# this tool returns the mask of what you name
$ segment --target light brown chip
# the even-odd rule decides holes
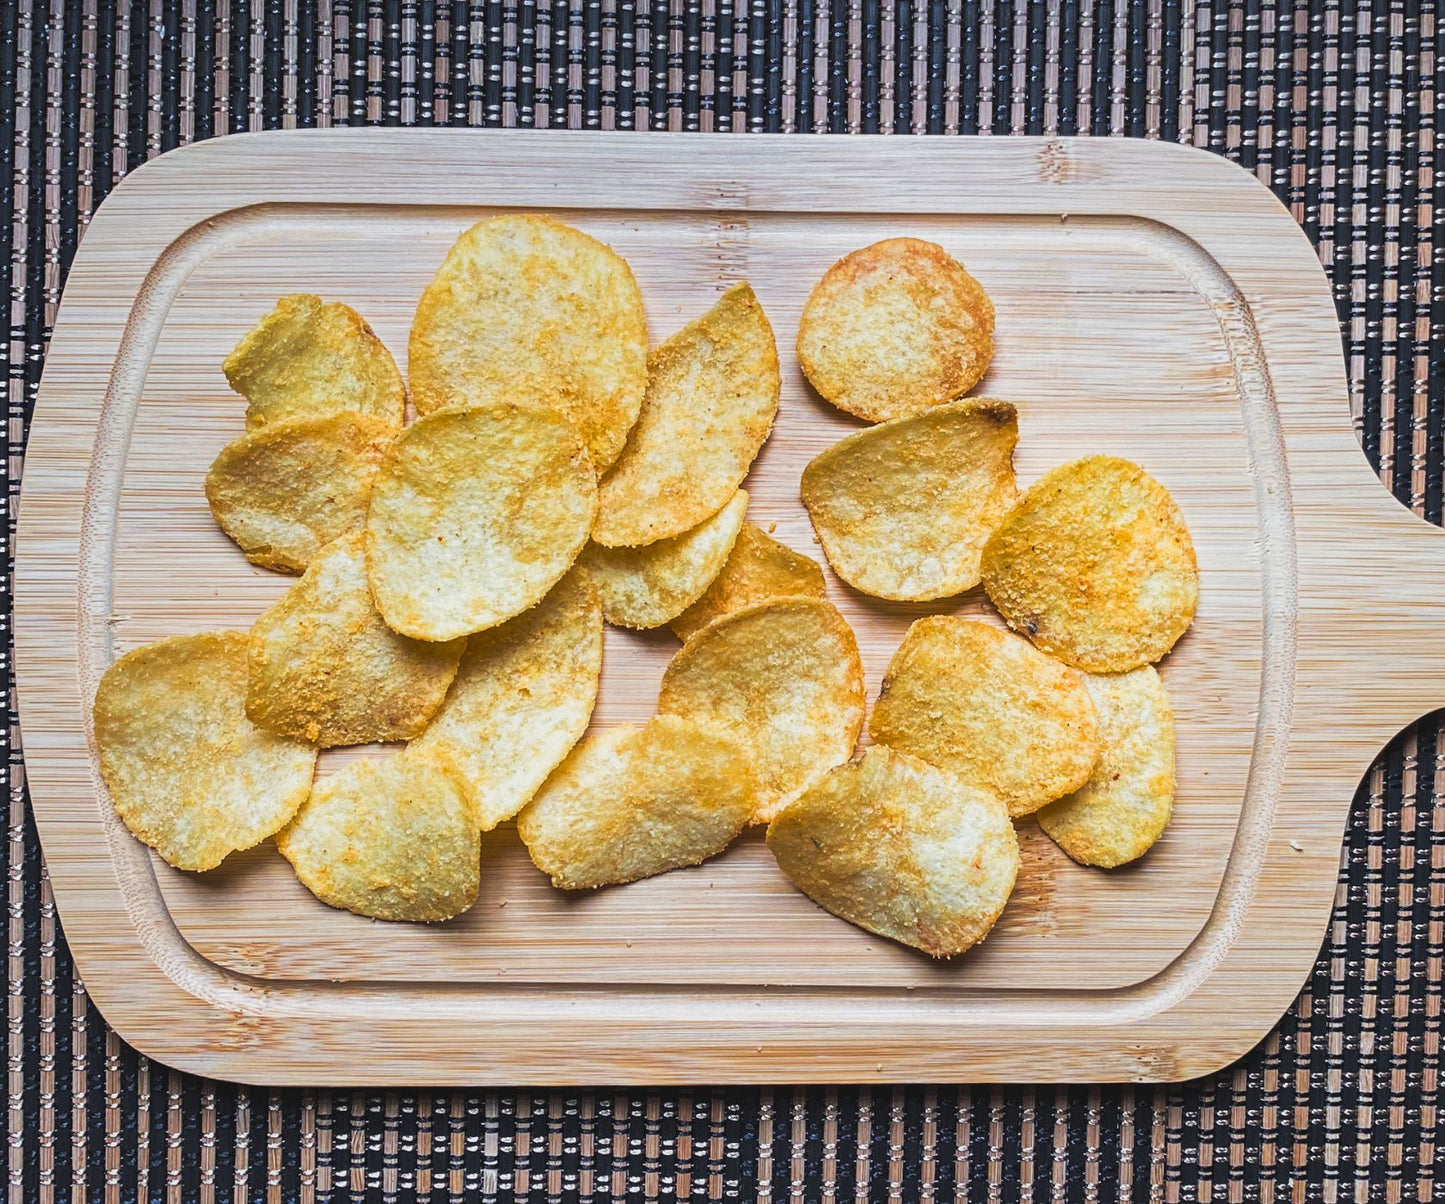
[[[820,906],[867,930],[920,949],[937,958],[951,957],[982,941],[1004,909],[1020,865],[1017,840],[1005,806],[995,797],[921,760],[882,746],[874,746],[859,761],[835,768],[776,816],[768,829],[767,842],[785,875]]]
[[[893,657],[869,723],[874,740],[922,758],[1001,798],[1013,817],[1027,814],[1084,784],[1101,751],[1096,716],[1081,673],[1046,656],[1023,639],[987,624],[946,615],[917,619]]]
[[[802,312],[796,348],[802,369],[819,394],[842,410],[874,422],[916,413],[963,396],[982,378],[993,355],[994,307],[980,284],[939,245],[912,238],[893,238],[857,250],[833,264],[813,290]]]
[[[224,362],[223,369],[231,387],[248,399],[247,426],[253,429],[286,418],[353,412],[365,413],[397,429],[402,425],[406,399],[405,384],[390,353],[361,316],[349,306],[304,293],[282,297],[258,325],[246,335]]]
[[[757,780],[758,799],[752,822],[765,823],[828,770],[851,756],[865,715],[863,671],[854,635],[836,609],[827,602],[802,597],[770,601],[720,618],[690,639],[669,664],[660,687],[659,713],[681,715],[733,738],[745,751]]]
[[[465,232],[455,243],[419,303],[410,335],[409,372],[415,406],[422,415],[446,406],[528,401],[555,406],[580,432],[599,473],[616,459],[641,407],[646,383],[647,328],[641,294],[628,264],[608,246],[571,227],[540,215],[516,214],[487,219]]]
[[[842,579],[863,593],[894,600],[929,600],[956,595],[979,584],[982,547],[1018,498],[1011,458],[1018,438],[1016,409],[1005,401],[972,399],[939,406],[919,415],[897,419],[850,435],[819,455],[804,470],[800,493],[830,563]]]
[[[102,677],[95,696],[93,720],[101,773],[118,813],[131,832],[177,868],[200,871],[216,867],[229,853],[256,845],[286,824],[310,792],[316,753],[310,746],[255,728],[245,715],[248,636],[229,631],[164,639],[138,648],[115,661]]]
[[[649,357],[647,395],[639,418],[620,457],[600,482],[598,519],[592,539],[605,546],[639,546],[684,533],[721,509],[741,483],[771,430],[779,402],[780,376],[773,331],[751,287],[744,282],[725,292],[713,309],[662,344]]]
[[[573,572],[561,580],[538,605],[497,627],[470,637],[457,676],[440,711],[412,748],[442,747],[460,768],[465,789],[483,830],[489,830],[518,812],[586,730],[595,702],[601,668],[603,629],[601,605],[592,587]]]
[[[369,580],[379,609],[392,629],[415,638],[442,641],[489,628],[533,606],[567,571],[586,542],[596,511],[596,477],[577,431],[557,410],[507,404],[439,411],[408,426],[383,462],[374,488],[366,527]]]
[[[773,539],[752,523],[744,522],[729,556],[718,576],[699,599],[670,622],[671,629],[684,641],[722,615],[777,598],[793,596],[823,598],[826,593],[823,572],[818,563]]]
[[[1175,786],[1174,724],[1169,699],[1154,667],[1147,666],[1116,676],[1085,675],[1086,684],[1098,711],[1103,751],[1089,780],[1077,791],[1042,809],[1037,816],[1040,827],[1077,863],[1110,868],[1141,857],[1157,841],[1170,820]]]
[[[1026,634],[1040,648],[1079,668],[1100,673],[1123,672],[1165,656],[1193,620],[1199,585],[1194,549],[1182,515],[1169,493],[1139,466],[1116,457],[1094,456],[1054,469],[1032,486],[987,542],[981,559],[984,588],[1011,628]]]
[[[656,716],[643,727],[614,727],[584,741],[568,756],[518,818],[518,831],[534,862],[558,888],[576,890],[633,881],[684,866],[695,865],[722,851],[746,824],[754,803],[750,773],[738,745],[719,734],[674,716]]]

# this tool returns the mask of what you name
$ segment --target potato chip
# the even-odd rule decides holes
[[[248,399],[247,427],[254,429],[282,419],[303,416],[317,417],[344,412],[360,412],[399,429],[404,417],[406,389],[394,359],[362,317],[349,306],[305,293],[282,297],[277,304],[228,356],[222,367],[231,387]]]
[[[727,560],[718,576],[699,599],[670,622],[671,629],[684,641],[722,615],[777,598],[796,596],[818,598],[826,596],[823,572],[815,560],[798,553],[772,538],[751,522],[744,522]]]
[[[987,542],[981,559],[984,589],[1010,626],[1026,635],[1043,650],[1079,668],[1100,673],[1123,672],[1165,656],[1192,622],[1198,598],[1198,572],[1193,545],[1180,511],[1166,489],[1134,463],[1109,456],[1094,456],[1054,469],[1032,486]]]
[[[754,804],[750,773],[739,746],[720,734],[675,716],[656,716],[643,727],[614,727],[584,741],[569,755],[518,817],[518,831],[535,864],[561,889],[576,890],[629,882],[684,866],[695,865],[723,850],[746,825]]]
[[[802,313],[797,340],[798,361],[817,393],[840,409],[872,422],[915,414],[965,395],[982,378],[993,355],[994,307],[980,284],[939,245],[912,238],[893,238],[856,250],[830,267],[810,295]]]
[[[397,432],[387,421],[354,412],[278,420],[243,436],[225,447],[211,466],[205,481],[206,495],[216,521],[254,563],[281,571],[302,573],[323,545],[363,526],[376,473]]]
[[[600,482],[598,519],[592,539],[608,547],[644,545],[689,531],[724,506],[742,481],[770,432],[779,402],[780,376],[773,331],[751,287],[743,282],[722,295],[712,310],[673,336],[649,356],[647,395],[639,418],[618,460]]]
[[[369,580],[379,609],[392,629],[415,638],[442,641],[492,627],[533,606],[567,571],[586,542],[597,506],[595,475],[579,434],[563,416],[549,408],[507,404],[440,411],[422,418],[406,428],[383,463],[374,488],[366,527]]]
[[[459,771],[441,750],[420,751],[410,748],[389,758],[354,761],[318,783],[292,822],[277,835],[277,845],[307,889],[328,905],[380,920],[444,921],[470,908],[478,895],[480,873],[480,830],[461,785]]]
[[[1170,704],[1161,679],[1153,666],[1147,666],[1116,676],[1085,675],[1086,685],[1097,709],[1103,749],[1093,773],[1080,789],[1042,809],[1037,816],[1039,825],[1075,862],[1112,869],[1142,856],[1157,841],[1170,820],[1175,786],[1174,723]]]
[[[1100,744],[1094,707],[1081,673],[1052,659],[1019,637],[985,623],[947,616],[917,619],[893,657],[868,725],[874,740],[922,758],[1001,798],[1013,817],[1027,814],[1084,784],[1098,759]]]
[[[310,746],[255,728],[245,715],[248,637],[242,632],[228,631],[164,639],[138,648],[115,661],[102,677],[95,695],[93,720],[100,770],[118,814],[132,833],[179,869],[200,871],[216,867],[229,853],[256,845],[288,822],[310,792],[316,753]]]
[[[883,746],[873,746],[859,761],[836,767],[774,818],[766,840],[781,869],[799,889],[825,909],[867,930],[917,948],[936,958],[953,957],[983,940],[1004,909],[1020,866],[1018,843],[1005,806],[997,798],[924,761]]]
[[[497,627],[470,637],[456,677],[440,711],[412,748],[444,748],[461,770],[464,787],[484,831],[516,815],[586,730],[596,700],[601,668],[603,628],[601,605],[592,586],[572,572],[535,607]]]
[[[1008,402],[972,399],[939,406],[919,415],[896,419],[848,436],[815,458],[803,471],[801,495],[830,564],[842,579],[860,591],[882,598],[909,601],[931,600],[956,595],[979,584],[982,547],[1018,498],[1011,459],[1017,439],[1016,409]]]
[[[519,402],[554,405],[580,431],[599,474],[617,458],[642,404],[646,383],[647,329],[642,297],[628,264],[608,246],[569,226],[540,215],[515,214],[496,217],[473,226],[456,241],[419,303],[410,335],[409,372],[415,406],[422,415],[445,406]]]
[[[757,779],[758,802],[752,821],[764,823],[827,771],[850,757],[862,726],[865,705],[862,667],[854,634],[831,603],[807,598],[788,598],[767,602],[720,618],[690,639],[669,664],[660,687],[658,711],[691,719],[733,738],[745,751]]]
[[[698,600],[719,575],[739,535],[749,496],[740,489],[719,512],[685,533],[641,547],[608,548],[590,542],[578,559],[578,569],[592,581],[601,595],[605,620],[616,625],[642,629],[663,625]]]

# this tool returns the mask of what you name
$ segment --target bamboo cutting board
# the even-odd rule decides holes
[[[269,1083],[508,1083],[1182,1079],[1240,1056],[1275,1022],[1313,965],[1331,903],[1344,820],[1359,777],[1390,735],[1445,699],[1445,538],[1400,507],[1370,474],[1351,431],[1338,327],[1320,266],[1289,214],[1250,176],[1206,153],[1141,141],[652,136],[364,130],[238,136],[174,151],[128,177],[93,221],[73,265],[48,357],[27,454],[17,560],[17,671],[28,780],[60,917],[86,987],[117,1032],[147,1054],[198,1074]],[[324,907],[303,890],[269,842],[200,877],[172,870],[132,839],[115,817],[95,769],[87,716],[96,681],[115,656],[160,636],[247,625],[294,580],[255,568],[212,524],[201,487],[210,460],[243,429],[243,405],[219,372],[223,356],[282,293],[308,291],[354,304],[403,363],[413,305],[455,236],[497,209],[545,210],[613,244],[634,266],[656,342],[704,311],[731,282],[750,279],[777,330],[784,380],[778,427],[747,481],[752,519],[822,561],[796,489],[803,464],[857,425],[808,391],[791,348],[808,289],[846,251],[903,233],[942,242],[985,284],[998,309],[997,357],[978,391],[1019,405],[1021,487],[1055,464],[1101,451],[1136,459],[1170,488],[1193,530],[1203,580],[1197,623],[1161,668],[1177,710],[1179,785],[1174,822],[1142,862],[1113,874],[1074,866],[1029,822],[1020,827],[1026,868],[1002,921],[984,947],[941,965],[820,912],[780,876],[756,832],[707,865],[576,898],[551,891],[508,826],[484,838],[482,899],[459,920],[432,927],[376,923]],[[608,631],[596,727],[647,718],[675,641],[670,634]],[[894,605],[855,594],[829,573],[828,590],[859,636],[871,698],[908,623],[926,612],[986,613],[978,591],[944,604]],[[324,753],[320,772],[376,751]]]

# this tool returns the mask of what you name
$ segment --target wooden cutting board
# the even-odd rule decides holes
[[[65,935],[90,993],[120,1035],[154,1058],[201,1074],[256,1082],[406,1084],[1178,1079],[1209,1071],[1247,1051],[1288,1005],[1315,960],[1333,895],[1344,819],[1364,768],[1398,728],[1445,699],[1445,539],[1398,505],[1372,476],[1351,432],[1339,333],[1323,274],[1306,239],[1267,189],[1220,158],[1171,145],[1117,140],[747,138],[369,130],[241,135],[175,151],[131,174],[93,220],[73,265],[48,357],[25,465],[17,565],[18,680],[28,782]],[[941,242],[983,282],[998,306],[998,354],[979,392],[1014,400],[1020,411],[1019,484],[1078,456],[1106,451],[1139,461],[1173,491],[1193,532],[1203,577],[1198,622],[1161,667],[1178,715],[1179,796],[1169,832],[1141,863],[1112,873],[1073,866],[1029,821],[1020,826],[1026,868],[1002,921],[984,947],[942,965],[829,917],[786,883],[755,832],[705,866],[575,898],[550,889],[508,826],[485,838],[482,898],[459,920],[433,927],[376,923],[324,907],[301,888],[269,842],[200,877],[170,869],[124,831],[97,776],[87,714],[97,679],[117,654],[164,635],[247,625],[294,580],[251,566],[211,522],[201,487],[209,462],[243,427],[243,405],[220,374],[222,357],[281,294],[308,290],[355,305],[404,365],[411,310],[451,241],[471,223],[499,209],[546,210],[613,244],[634,266],[657,341],[707,309],[729,283],[750,279],[778,332],[784,391],[776,431],[749,476],[750,518],[822,561],[796,489],[805,462],[858,425],[811,394],[792,354],[798,315],[812,283],[841,254],[882,237],[907,234]],[[609,630],[595,727],[647,718],[674,637]],[[852,592],[829,572],[828,592],[858,633],[871,696],[908,623],[929,612],[988,613],[979,592],[939,605],[890,605]],[[324,753],[323,774],[346,758],[389,750]]]

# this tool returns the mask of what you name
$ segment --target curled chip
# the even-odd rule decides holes
[[[1021,863],[1017,840],[1005,806],[995,797],[921,760],[883,746],[873,746],[859,761],[836,767],[775,817],[766,840],[781,869],[799,889],[827,910],[867,930],[917,948],[937,958],[951,957],[982,941],[1004,909]]]
[[[598,519],[592,538],[603,546],[637,546],[684,533],[717,512],[732,497],[769,434],[778,407],[780,388],[778,359],[772,329],[751,287],[744,282],[728,290],[711,310],[658,347],[649,358],[647,391],[641,414],[620,457],[600,482]]]
[[[683,716],[728,735],[743,748],[756,777],[758,798],[753,822],[766,822],[829,769],[850,757],[862,725],[865,705],[862,667],[854,634],[831,603],[807,598],[789,598],[770,601],[720,618],[691,638],[669,664],[661,683],[658,712]]]
[[[809,296],[801,317],[796,350],[804,372],[818,393],[839,408],[871,422],[910,415],[963,396],[982,378],[993,355],[994,307],[980,284],[940,246],[910,237],[885,240],[851,253],[830,267]]]
[[[1115,676],[1086,675],[1085,681],[1098,712],[1103,750],[1092,775],[1080,789],[1039,811],[1037,818],[1040,826],[1076,863],[1111,868],[1141,857],[1157,840],[1170,820],[1175,784],[1174,726],[1170,703],[1159,675],[1151,665]]]
[[[892,659],[869,724],[874,740],[924,759],[1000,797],[1013,817],[1027,814],[1084,784],[1099,757],[1100,744],[1095,711],[1081,673],[1044,655],[1021,638],[984,623],[947,616],[933,616],[915,621]]]
[[[1165,488],[1131,461],[1097,455],[1052,470],[1031,487],[990,538],[982,556],[982,580],[989,597],[1012,628],[1025,634],[1040,648],[1077,667],[1099,673],[1122,672],[1159,659],[1168,652],[1193,620],[1198,596],[1198,572],[1193,545],[1179,509]]]
[[[443,752],[408,749],[387,759],[354,761],[318,783],[292,823],[277,835],[277,845],[305,886],[326,904],[378,919],[440,922],[468,909],[478,896],[480,870],[480,831],[456,770]]]
[[[218,525],[240,546],[250,561],[279,571],[302,572],[323,545],[364,525],[374,479],[382,459],[396,437],[396,427],[383,420],[355,412],[279,420],[243,436],[224,448],[210,468],[205,481],[206,496]]]
[[[597,509],[595,475],[578,431],[554,409],[505,404],[438,411],[408,426],[384,460],[374,488],[366,527],[369,580],[379,609],[392,629],[418,639],[443,641],[492,627],[536,604],[567,570],[585,544]]]
[[[576,890],[628,882],[703,861],[724,849],[747,823],[754,804],[750,773],[738,746],[720,734],[673,716],[656,716],[643,727],[614,727],[584,741],[561,764],[518,818],[518,832],[534,862],[558,888]]]
[[[285,418],[352,412],[364,413],[399,429],[404,417],[406,389],[393,358],[362,317],[350,306],[299,293],[281,298],[274,309],[241,341],[224,362],[223,370],[232,388],[248,399],[247,426],[254,429]]]
[[[485,831],[516,814],[586,730],[596,698],[601,668],[603,630],[601,606],[594,589],[574,573],[563,578],[538,605],[502,625],[470,637],[456,677],[440,711],[412,747],[422,749],[441,747],[461,770],[464,789]]]
[[[602,599],[604,618],[615,625],[641,629],[657,627],[676,617],[702,595],[719,575],[738,537],[749,497],[740,489],[719,512],[683,534],[641,547],[608,548],[590,542],[578,559],[578,569],[594,583]]]
[[[752,523],[744,522],[727,560],[718,576],[699,599],[671,621],[670,625],[679,638],[685,640],[720,616],[777,598],[795,596],[823,599],[825,592],[823,572],[816,562],[773,539]]]
[[[310,746],[255,728],[245,715],[248,636],[229,631],[168,638],[141,647],[116,660],[102,677],[95,696],[93,720],[101,772],[117,811],[129,830],[176,868],[199,871],[215,867],[231,852],[254,846],[287,823],[310,792],[316,753]]]
[[[842,579],[862,592],[891,600],[921,601],[953,596],[979,584],[982,547],[1018,498],[1011,459],[1017,440],[1017,414],[1010,403],[980,399],[942,405],[919,415],[897,419],[850,435],[815,458],[804,470],[800,493],[831,565]]]
[[[540,215],[499,215],[474,226],[457,239],[419,303],[410,335],[409,372],[415,406],[422,415],[447,406],[523,401],[553,405],[579,429],[599,473],[616,459],[641,407],[646,383],[647,330],[642,297],[628,264],[608,246],[571,227]]]
[[[447,694],[466,641],[435,643],[411,639],[390,629],[375,608],[367,581],[362,533],[357,532],[331,543],[315,558],[300,581],[258,618],[251,632],[247,714],[259,727],[324,747],[407,739],[420,733]]]

